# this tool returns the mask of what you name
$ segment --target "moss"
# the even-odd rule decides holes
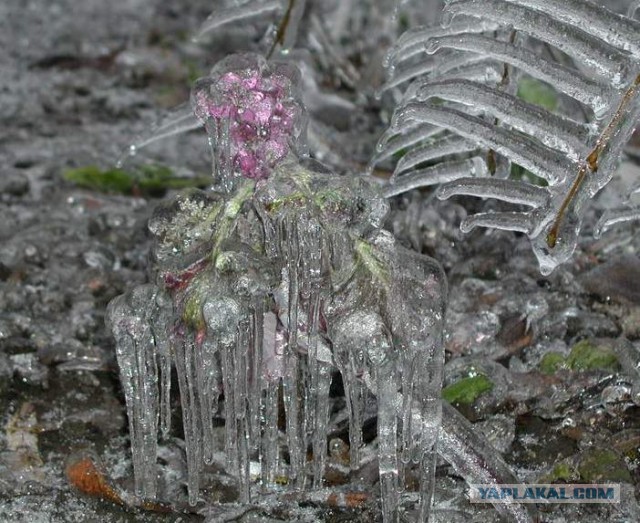
[[[557,108],[558,100],[557,94],[555,90],[545,83],[533,78],[525,77],[519,81],[518,85],[517,96],[523,100],[532,104],[540,106],[550,111],[554,111]]]
[[[604,346],[599,346],[588,340],[583,340],[572,347],[569,355],[565,358],[562,354],[555,352],[550,352],[544,355],[539,364],[540,371],[545,374],[552,374],[562,368],[577,371],[583,371],[600,369],[603,370],[614,370],[618,367],[618,362],[616,357],[612,350]]]
[[[582,457],[578,466],[578,470],[581,480],[587,482],[598,482],[602,481],[621,482],[632,483],[631,475],[622,457],[612,450],[604,449],[592,449],[585,453]]]
[[[585,370],[601,369],[606,370],[612,370],[616,369],[618,364],[617,359],[612,350],[607,347],[599,346],[594,345],[590,340],[584,340],[573,346],[569,355],[566,360],[566,364],[570,369],[578,371]]]
[[[561,354],[557,352],[549,352],[544,355],[539,364],[540,371],[545,374],[552,374],[564,366],[565,366],[566,358]]]
[[[554,483],[558,481],[574,481],[578,479],[579,475],[576,469],[568,463],[562,462],[555,465],[553,469],[548,473],[539,478],[538,482],[543,483]]]
[[[486,376],[480,374],[462,379],[445,387],[442,392],[442,397],[451,404],[465,404],[469,405],[473,404],[480,395],[493,389],[494,385]]]
[[[87,166],[65,171],[62,175],[64,179],[71,182],[80,187],[101,192],[125,194],[137,194],[156,196],[162,196],[170,189],[179,189],[191,187],[205,187],[211,183],[210,177],[187,178],[175,176],[171,170],[165,166],[145,165],[132,170],[114,169],[101,169],[96,166]]]

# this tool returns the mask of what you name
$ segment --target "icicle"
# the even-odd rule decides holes
[[[398,430],[397,380],[395,373],[395,367],[393,361],[379,364],[376,371],[376,394],[378,405],[377,431],[380,485],[380,491],[383,519],[385,523],[394,523],[399,521],[399,475],[397,434]]]
[[[509,2],[545,12],[557,19],[581,29],[587,27],[590,33],[600,38],[611,45],[618,47],[640,58],[640,22],[632,20],[639,3],[635,2],[635,10],[630,6],[627,18],[589,1],[581,0],[508,0]]]
[[[202,38],[205,34],[231,22],[262,17],[268,13],[282,11],[282,4],[281,0],[266,0],[263,2],[254,0],[251,0],[239,6],[234,6],[217,10],[212,13],[205,21],[197,34],[193,38],[194,43]]]
[[[462,14],[486,17],[502,24],[509,25],[515,29],[531,35],[553,45],[578,61],[592,68],[604,79],[617,88],[627,85],[633,73],[629,57],[616,49],[585,32],[566,25],[543,12],[530,9],[501,0],[458,0],[447,4],[446,16]]]
[[[236,376],[236,348],[239,325],[242,317],[242,308],[236,300],[228,297],[220,297],[206,301],[202,308],[202,313],[207,326],[207,336],[219,347],[220,361],[224,399],[225,427],[225,451],[229,470],[238,470],[238,436],[236,402],[237,383]]]
[[[264,490],[275,484],[278,473],[279,464],[278,417],[278,408],[280,384],[280,379],[275,382],[270,382],[264,394],[264,426],[261,447],[262,483]]]
[[[128,157],[135,156],[139,150],[151,144],[169,137],[188,132],[196,129],[202,127],[202,123],[197,119],[188,105],[183,105],[176,109],[165,119],[157,126],[152,129],[150,134],[138,140],[129,146],[128,150],[123,153],[117,161],[116,166],[120,169]]]
[[[306,452],[304,433],[304,413],[302,403],[304,380],[301,358],[298,349],[298,317],[299,297],[298,266],[300,257],[298,232],[293,217],[285,216],[281,221],[279,227],[279,240],[281,247],[281,254],[288,264],[283,272],[283,279],[286,285],[287,307],[286,316],[288,335],[284,366],[283,393],[285,407],[287,436],[290,459],[289,477],[292,484],[299,488],[303,488],[305,479],[304,468]]]
[[[238,328],[238,333],[235,346],[234,365],[235,380],[234,403],[233,409],[237,428],[236,441],[238,460],[238,472],[240,499],[242,503],[250,503],[250,459],[249,452],[250,422],[248,409],[249,393],[248,373],[250,369],[248,361],[248,353],[250,330],[249,321],[243,321]]]
[[[442,417],[440,396],[442,385],[444,358],[444,318],[447,296],[447,286],[443,270],[437,262],[395,244],[393,256],[393,277],[390,289],[394,296],[402,296],[402,303],[391,302],[386,313],[390,316],[395,348],[403,352],[403,432],[405,459],[418,463],[421,471],[420,485],[421,491],[419,521],[426,521],[429,516],[435,477],[435,455]]]
[[[454,154],[461,154],[473,151],[479,147],[476,144],[470,141],[456,135],[443,137],[421,146],[415,148],[405,154],[398,162],[390,180],[392,184],[396,182],[397,178],[406,172],[420,164]]]
[[[460,226],[461,232],[468,233],[476,227],[481,227],[520,232],[530,235],[534,229],[535,219],[530,213],[518,212],[496,212],[494,213],[479,213],[468,217],[464,219]]]
[[[364,385],[360,379],[360,370],[364,363],[362,358],[363,354],[359,352],[351,354],[347,369],[343,377],[349,412],[349,431],[350,453],[350,468],[355,471],[360,467],[361,459],[361,449],[363,445],[363,439],[362,430],[364,422],[364,410],[366,397],[366,393]]]
[[[367,345],[370,340],[369,334],[375,332],[374,328],[378,323],[377,316],[367,311],[357,311],[336,320],[331,337],[333,344],[335,363],[342,377],[349,416],[350,466],[352,470],[357,470],[360,465],[360,457],[362,442],[362,428],[364,421],[364,402],[366,398],[366,392],[361,378],[364,367]]]
[[[477,53],[515,66],[533,77],[548,83],[560,91],[592,108],[598,118],[603,117],[610,108],[611,101],[615,98],[614,90],[593,80],[579,71],[561,65],[541,58],[532,51],[487,37],[471,34],[466,34],[455,37],[443,37],[431,40],[427,52],[433,53],[442,48],[449,48]]]
[[[444,162],[434,166],[414,171],[397,178],[394,182],[387,185],[383,190],[384,196],[388,198],[417,188],[430,186],[452,181],[464,177],[472,175],[482,177],[489,175],[486,164],[482,158],[474,157],[469,159],[453,162]]]
[[[519,180],[488,178],[462,178],[445,184],[438,188],[437,197],[443,200],[455,195],[464,195],[495,199],[507,202],[535,207],[541,207],[550,200],[551,194],[547,188],[536,186]]]
[[[213,460],[215,450],[214,446],[213,425],[213,417],[218,405],[220,372],[218,366],[218,345],[208,336],[197,348],[195,355],[197,381],[200,403],[203,446],[203,459],[206,464],[211,464]]]
[[[278,329],[278,320],[274,312],[266,312],[263,319],[263,344],[262,348],[263,362],[262,372],[264,376],[264,387],[262,393],[262,434],[260,448],[262,486],[264,491],[274,485],[278,474],[279,461],[278,418],[279,392],[281,388],[280,376],[285,372],[282,366],[286,348],[286,342],[283,332]]]
[[[416,98],[420,101],[425,101],[431,98],[440,98],[471,106],[476,110],[481,110],[496,117],[501,121],[540,140],[546,145],[566,153],[574,160],[589,155],[586,144],[589,134],[588,127],[561,116],[556,115],[540,107],[526,102],[514,96],[481,83],[464,80],[450,80],[423,84],[417,91]]]
[[[251,444],[251,452],[259,451],[262,413],[261,411],[262,391],[266,384],[264,383],[263,362],[264,309],[265,305],[263,300],[258,298],[252,309],[251,318],[251,335],[248,344],[247,360],[249,372],[248,383],[249,437]]]
[[[158,309],[158,315],[154,323],[153,330],[156,346],[160,361],[160,429],[163,437],[167,437],[170,431],[171,425],[171,407],[170,402],[171,380],[171,349],[170,330],[173,326],[173,307],[169,297],[165,293],[159,292],[156,296],[156,302]]]
[[[195,505],[198,499],[200,480],[200,473],[202,465],[202,428],[200,423],[201,417],[199,397],[194,356],[195,346],[194,340],[187,334],[181,339],[177,339],[174,345],[175,355],[175,364],[178,377],[182,410],[187,462],[187,487],[190,505]]]
[[[156,479],[158,404],[158,374],[155,344],[150,328],[149,303],[154,303],[156,290],[154,285],[145,285],[136,288],[127,295],[119,296],[110,303],[107,313],[108,321],[116,341],[116,353],[127,406],[134,472],[136,494],[141,498],[155,499],[157,490]]]
[[[239,462],[238,451],[238,431],[236,411],[236,373],[234,357],[235,347],[233,346],[223,345],[221,353],[221,369],[223,380],[224,403],[225,423],[225,449],[227,465],[228,470],[237,471]]]
[[[329,417],[329,392],[331,381],[331,366],[321,361],[316,361],[317,368],[313,385],[314,394],[315,398],[314,405],[309,407],[315,410],[312,440],[312,446],[314,459],[313,472],[314,487],[318,488],[322,486],[326,463],[327,447],[327,437]],[[328,346],[324,351],[329,352]]]
[[[400,128],[405,121],[416,120],[449,129],[468,139],[475,140],[488,148],[506,156],[514,162],[524,167],[536,175],[546,180],[552,185],[562,182],[568,173],[577,170],[575,163],[571,161],[564,155],[541,144],[532,138],[498,126],[474,116],[452,109],[431,104],[410,103],[396,112],[394,118],[396,128]]]

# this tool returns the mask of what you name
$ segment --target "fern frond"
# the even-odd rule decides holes
[[[414,143],[415,147],[398,162],[387,193],[395,195],[412,188],[438,184],[437,196],[442,199],[463,195],[494,199],[517,206],[511,211],[479,214],[467,217],[460,227],[466,232],[477,226],[525,232],[530,238],[542,272],[547,274],[573,254],[587,202],[610,181],[624,146],[640,117],[640,22],[612,12],[587,0],[448,0],[441,28],[417,28],[401,37],[389,55],[390,75],[386,88],[397,88],[412,80],[394,114],[374,161],[381,161]],[[516,96],[518,80],[523,75],[545,83],[561,95],[577,101],[588,121],[570,117],[561,107],[550,110]],[[623,220],[640,218],[637,208],[613,210],[600,221],[598,232]],[[525,180],[511,179],[510,161],[546,181],[546,188]],[[469,74],[478,63],[502,64],[500,77]],[[426,128],[435,140],[418,139],[419,130]],[[560,64],[555,57],[567,57]],[[553,50],[544,56],[542,50]]]

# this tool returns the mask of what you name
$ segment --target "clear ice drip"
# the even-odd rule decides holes
[[[152,319],[157,312],[156,300],[157,290],[154,285],[148,284],[136,288],[128,294],[115,298],[110,304],[107,312],[110,328],[116,341],[116,352],[121,372],[121,378],[129,415],[129,426],[134,465],[135,489],[138,496],[154,498],[156,494],[156,463],[159,404],[157,352]],[[158,325],[154,327],[162,331],[166,325]]]

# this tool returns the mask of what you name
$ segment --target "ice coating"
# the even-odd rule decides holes
[[[478,8],[482,9],[483,16],[496,22],[511,25],[516,29],[533,35],[553,45],[592,68],[600,75],[606,78],[617,87],[621,87],[629,81],[629,75],[633,74],[629,58],[624,52],[585,32],[577,30],[548,14],[541,11],[525,8],[509,1],[495,0],[490,0],[479,2],[475,0],[450,0],[447,4],[444,19],[449,21],[454,16],[461,14],[471,15],[478,12]]]
[[[448,37],[442,37],[431,40],[428,52],[435,52],[444,48],[463,50],[475,53],[481,53],[519,68],[534,77],[554,85],[558,90],[592,107],[596,115],[603,115],[609,108],[609,100],[613,93],[605,86],[593,80],[587,75],[551,61],[542,58],[537,54],[525,48],[510,45],[485,36],[473,34],[463,34],[454,38]]]
[[[419,104],[414,102],[400,109],[395,113],[392,126],[401,127],[406,120],[414,120],[454,130],[460,135],[469,139],[474,139],[481,144],[498,152],[509,155],[518,163],[537,175],[553,184],[563,179],[573,168],[575,164],[565,156],[524,135],[520,136],[494,124],[455,109],[451,109],[427,103]]]
[[[418,88],[416,95],[417,101],[425,101],[432,98],[440,98],[471,106],[476,110],[480,109],[487,114],[491,114],[518,130],[529,133],[547,146],[558,149],[570,157],[576,159],[589,153],[585,143],[589,137],[589,130],[586,125],[574,121],[568,118],[554,114],[538,106],[528,104],[515,96],[492,88],[480,82],[459,79],[455,80],[425,83]]]
[[[295,66],[282,63],[269,63],[258,55],[231,55],[215,66],[208,77],[198,80],[192,88],[192,105],[197,118],[206,126],[214,156],[215,172],[224,182],[235,176],[253,179],[263,179],[269,176],[270,169],[289,155],[301,151],[304,147],[306,125],[305,116],[299,94],[300,74]]]
[[[403,468],[408,461],[421,464],[421,517],[427,518],[431,503],[436,447],[441,419],[440,394],[444,359],[443,330],[447,290],[443,271],[434,260],[403,248],[381,227],[389,207],[377,183],[367,178],[335,176],[292,158],[280,162],[262,180],[243,179],[233,193],[190,190],[159,206],[148,224],[154,239],[152,273],[156,279],[114,300],[109,308],[109,322],[118,346],[117,355],[128,408],[138,493],[144,498],[155,496],[155,458],[157,433],[168,431],[169,359],[177,372],[184,428],[190,503],[198,502],[201,469],[223,449],[226,470],[238,480],[241,502],[248,502],[262,491],[271,491],[284,476],[290,488],[306,489],[323,487],[329,426],[329,389],[336,370],[341,376],[349,413],[350,467],[356,471],[360,465],[365,406],[372,394],[377,398],[380,473],[384,522],[399,522]],[[224,449],[215,447],[213,417],[224,417]],[[260,486],[251,481],[250,462],[260,463]],[[284,413],[285,427],[277,424]]]
[[[386,195],[393,196],[423,186],[442,185],[435,195],[441,200],[460,195],[490,198],[508,205],[463,218],[460,228],[464,233],[478,226],[527,233],[542,273],[547,274],[569,259],[575,249],[588,203],[612,178],[624,147],[640,114],[640,67],[638,61],[638,22],[588,1],[534,0],[447,0],[441,26],[407,31],[390,55],[388,87],[399,87],[412,79],[395,111],[389,127],[381,137],[371,167],[410,147],[397,164]],[[543,103],[527,98],[525,85],[538,81],[580,103],[585,123],[567,117],[561,95],[543,108]],[[637,219],[637,210],[628,206],[607,212],[596,226],[596,235],[617,223]],[[536,40],[571,56],[575,63],[546,59],[536,48]],[[483,66],[492,62],[502,64],[490,74],[483,75]],[[454,64],[460,64],[442,77],[438,73]],[[491,35],[484,24],[495,24],[497,30]],[[399,69],[393,59],[397,56],[400,62],[412,60]],[[423,49],[428,56],[421,60],[415,58]],[[521,171],[529,171],[526,177],[519,180]],[[479,24],[467,28],[474,17]]]
[[[198,41],[206,34],[217,29],[222,26],[240,20],[246,21],[247,19],[254,18],[263,17],[269,13],[281,11],[283,7],[281,0],[267,0],[263,2],[250,0],[239,5],[233,5],[229,7],[221,7],[215,10],[205,21],[194,38],[194,41]]]

